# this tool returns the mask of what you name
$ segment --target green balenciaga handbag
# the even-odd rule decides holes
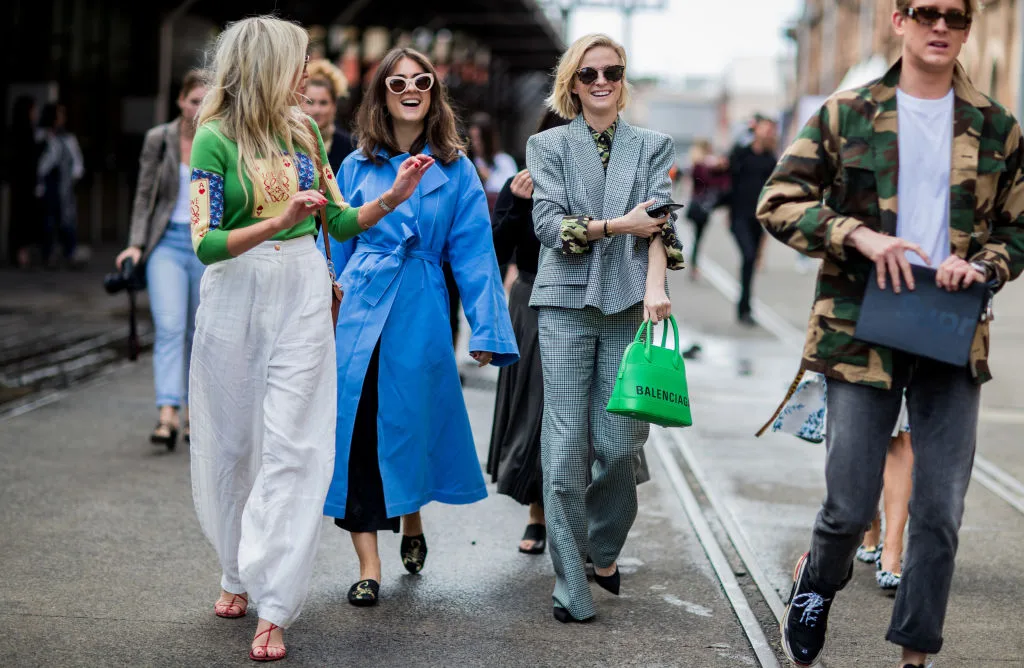
[[[674,349],[666,348],[668,327],[664,327],[661,347],[652,345],[652,323],[648,320],[641,325],[634,340],[627,348],[621,361],[616,380],[607,408],[608,412],[668,427],[692,426],[684,362],[679,352],[679,337],[677,323],[671,315],[668,320],[672,326],[675,342]]]

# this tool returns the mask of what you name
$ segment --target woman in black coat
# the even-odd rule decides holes
[[[520,353],[520,362],[500,369],[487,469],[499,492],[529,507],[528,525],[519,546],[520,553],[543,554],[546,544],[546,532],[542,499],[542,474],[540,462],[540,438],[543,409],[543,380],[538,339],[537,312],[528,305],[537,269],[540,244],[535,235],[532,218],[532,180],[527,170],[522,170],[505,183],[497,198],[492,218],[493,239],[499,266],[515,260],[519,272],[509,295],[509,310]],[[540,121],[538,132],[567,123],[549,110]]]

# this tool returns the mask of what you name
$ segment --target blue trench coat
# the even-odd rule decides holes
[[[347,499],[349,454],[356,412],[366,371],[375,345],[380,339],[378,433],[378,455],[388,515],[393,517],[413,512],[432,501],[463,505],[485,498],[487,493],[466,410],[452,344],[447,291],[441,265],[442,258],[450,261],[471,330],[470,350],[492,352],[495,366],[514,364],[519,356],[493,247],[486,196],[472,163],[464,156],[447,167],[436,162],[423,177],[414,194],[372,228],[344,244],[331,239],[333,258],[345,291],[337,326],[338,399],[335,470],[325,505],[325,515],[344,519]],[[376,166],[358,150],[344,160],[337,180],[343,196],[352,206],[377,206],[375,199],[391,186],[406,153]]]

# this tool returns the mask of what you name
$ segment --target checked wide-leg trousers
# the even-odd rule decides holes
[[[555,606],[566,608],[575,619],[591,618],[595,613],[584,564],[588,554],[597,568],[607,568],[617,559],[637,513],[636,462],[649,433],[648,424],[605,411],[625,348],[633,339],[643,319],[641,303],[619,313],[606,316],[593,306],[580,309],[540,307],[538,315],[539,337],[544,378],[545,401],[541,439],[544,508],[556,581],[553,597]],[[587,472],[590,442],[596,452],[589,486]]]

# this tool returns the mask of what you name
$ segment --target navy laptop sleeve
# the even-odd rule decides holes
[[[911,264],[916,287],[912,292],[904,286],[900,294],[893,292],[890,281],[885,290],[878,289],[876,270],[872,268],[853,338],[957,366],[967,366],[972,340],[992,290],[985,283],[975,283],[965,290],[949,292],[936,285],[936,269]]]

